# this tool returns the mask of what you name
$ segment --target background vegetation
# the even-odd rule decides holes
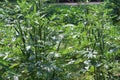
[[[48,4],[41,0],[30,0],[32,1],[24,0],[19,0],[15,3],[7,1],[0,2],[0,60],[0,80],[58,80],[120,80],[120,40],[119,13],[113,13],[119,10],[119,7],[117,3],[111,0],[101,4],[97,5],[79,5],[75,6],[61,5],[56,5]],[[113,4],[115,5],[111,6],[108,4]],[[114,9],[117,8],[118,10]]]
[[[112,19],[115,24],[118,24],[116,23],[120,24],[120,3],[119,5],[120,1],[120,0],[108,0],[106,6],[108,9],[112,9],[112,11],[108,14],[113,17],[112,18]]]

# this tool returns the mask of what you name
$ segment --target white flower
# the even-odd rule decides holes
[[[30,46],[28,46],[27,45],[26,50],[28,50],[32,47]]]

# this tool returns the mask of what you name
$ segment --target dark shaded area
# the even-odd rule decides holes
[[[78,0],[59,0],[59,2],[76,2]]]
[[[60,2],[79,2],[79,0],[57,0]],[[91,2],[100,2],[105,0],[91,0]]]
[[[7,0],[10,2],[16,2],[18,0]],[[6,1],[4,0],[0,0],[0,2]]]
[[[91,2],[100,2],[105,0],[91,0]]]

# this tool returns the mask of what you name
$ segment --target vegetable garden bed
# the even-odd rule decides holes
[[[119,80],[120,68],[120,29],[118,25],[113,25],[111,18],[108,14],[110,10],[106,8],[104,3],[97,5],[77,5],[77,6],[62,4],[57,5],[51,4],[43,4],[40,0],[32,1],[20,0],[13,4],[9,2],[5,2],[1,3],[0,8],[1,6],[0,13],[0,80],[17,80],[15,79],[24,80]]]

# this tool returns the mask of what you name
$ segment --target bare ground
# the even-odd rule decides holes
[[[100,4],[104,2],[90,2],[88,3],[52,3],[55,5],[69,5],[74,6],[79,5],[82,4],[80,5],[90,4],[88,5],[93,4]]]

